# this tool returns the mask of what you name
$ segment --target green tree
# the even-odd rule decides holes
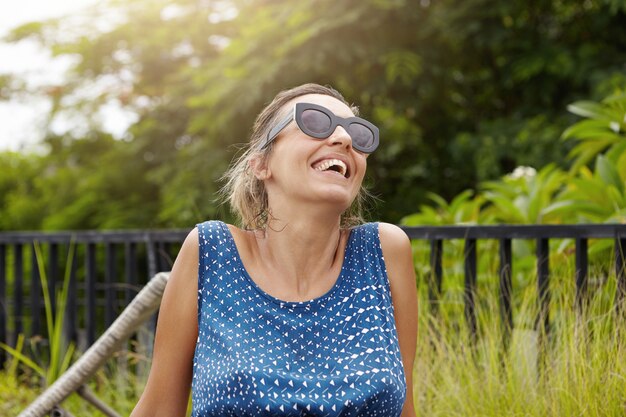
[[[214,201],[218,178],[237,151],[232,146],[246,141],[255,115],[277,91],[308,81],[333,85],[362,108],[362,114],[380,126],[383,144],[370,160],[367,182],[384,203],[377,206],[373,215],[394,222],[426,202],[428,190],[449,199],[464,189],[475,189],[481,181],[500,177],[520,165],[542,167],[552,162],[564,168],[567,154],[557,136],[574,120],[564,112],[566,104],[584,98],[597,99],[611,88],[624,83],[623,63],[626,57],[625,6],[616,0],[549,2],[470,0],[462,3],[450,1],[347,0],[263,1],[132,0],[103,2],[82,22],[61,20],[26,25],[12,32],[11,41],[34,37],[56,54],[77,57],[71,76],[65,83],[45,90],[53,104],[53,116],[69,112],[86,118],[87,132],[63,134],[63,144],[84,140],[110,141],[97,117],[100,107],[113,101],[138,115],[125,140],[106,146],[106,174],[97,172],[104,166],[78,165],[75,174],[89,188],[99,183],[107,192],[95,196],[84,189],[82,196],[90,214],[88,223],[94,227],[139,225],[186,226],[204,218],[228,215]],[[19,84],[4,80],[2,98],[19,93]],[[105,13],[110,18],[107,30],[99,30],[93,21]],[[103,196],[114,198],[114,203],[98,199]]]

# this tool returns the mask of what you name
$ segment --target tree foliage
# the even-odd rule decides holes
[[[539,224],[544,223],[626,223],[626,93],[620,91],[599,102],[586,101],[573,104],[568,108],[574,113],[586,117],[565,130],[563,137],[568,140],[578,140],[577,144],[572,153],[572,168],[568,172],[550,164],[537,171],[530,167],[518,167],[514,172],[494,181],[481,182],[479,193],[470,197],[469,193],[462,193],[449,204],[439,196],[432,197],[437,203],[437,209],[423,208],[418,213],[405,217],[403,221],[411,225],[437,223],[436,219],[445,219],[457,213],[472,213],[471,223]],[[581,155],[587,160],[593,157],[595,161],[593,168],[581,163]],[[605,141],[609,134],[610,142]],[[596,123],[600,117],[602,123]]]
[[[7,194],[0,207],[0,228],[99,228],[187,226],[208,217],[228,218],[228,212],[215,202],[220,176],[236,153],[236,145],[246,141],[256,114],[279,90],[309,81],[334,85],[381,129],[382,146],[369,160],[368,184],[382,200],[372,214],[394,222],[426,203],[430,191],[445,200],[523,165],[542,167],[552,163],[552,174],[561,178],[568,151],[583,152],[570,141],[558,141],[560,133],[575,120],[564,111],[567,104],[585,99],[597,100],[624,83],[626,6],[617,0],[574,1],[470,0],[464,2],[393,0],[300,0],[177,0],[109,0],[78,20],[63,19],[25,25],[12,32],[10,40],[37,39],[55,54],[75,57],[75,64],[66,82],[40,90],[53,103],[51,119],[80,115],[83,127],[60,135],[50,132],[46,141],[50,152],[43,156],[2,155],[28,167],[20,179],[13,169],[0,182]],[[136,114],[136,119],[122,140],[113,139],[102,125],[100,109],[113,102]],[[20,83],[4,78],[0,82],[0,99],[24,93]],[[549,196],[531,196],[537,212],[523,221],[538,220]],[[106,28],[93,24],[106,15]],[[483,196],[494,204],[494,197],[487,192]]]

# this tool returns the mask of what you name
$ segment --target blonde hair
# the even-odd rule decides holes
[[[281,116],[281,111],[286,104],[298,97],[309,94],[318,94],[331,96],[348,105],[353,113],[358,117],[358,108],[349,104],[338,91],[329,86],[324,86],[312,83],[307,83],[278,93],[270,104],[266,106],[256,118],[250,139],[246,145],[244,153],[232,164],[222,177],[225,183],[221,190],[222,198],[229,203],[232,211],[236,214],[239,219],[241,227],[248,229],[263,229],[267,226],[269,215],[267,193],[263,181],[256,178],[250,168],[250,162],[256,158],[266,161],[273,149],[273,143],[263,149],[259,149],[266,139],[271,128],[275,126]],[[369,195],[366,189],[362,185],[352,205],[341,215],[341,227],[346,228],[363,223],[363,212],[365,200]]]

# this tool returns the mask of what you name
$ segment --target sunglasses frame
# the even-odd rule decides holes
[[[266,148],[292,120],[295,120],[300,130],[307,135],[317,139],[325,139],[331,136],[338,126],[342,126],[349,135],[349,126],[354,123],[362,125],[371,131],[373,135],[373,144],[367,148],[361,146],[352,139],[352,147],[363,153],[372,153],[379,146],[379,129],[372,123],[360,117],[354,117],[344,118],[337,116],[330,110],[317,104],[300,102],[295,104],[293,111],[273,128],[269,132],[266,140],[258,150],[262,150]],[[316,133],[307,129],[302,120],[302,113],[306,110],[315,110],[321,112],[330,118],[331,125],[328,131],[323,133]]]

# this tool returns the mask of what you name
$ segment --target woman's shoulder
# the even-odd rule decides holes
[[[352,232],[371,234],[377,234],[379,238],[381,245],[383,248],[387,247],[393,250],[410,244],[410,240],[404,231],[399,227],[393,224],[382,222],[372,222],[368,223],[364,223],[356,226],[351,229]]]
[[[215,230],[223,229],[223,228],[226,224],[223,222],[219,220],[206,220],[206,221],[196,224],[195,230],[196,228],[200,234],[204,234],[210,231]]]
[[[395,269],[396,266],[401,265],[412,265],[412,251],[409,237],[401,228],[393,224],[380,222],[378,225],[379,238],[384,259],[385,258],[388,269]]]
[[[247,234],[251,232],[251,230],[243,229],[235,225],[219,220],[206,220],[206,221],[196,224],[196,228],[201,234],[209,231],[218,230],[223,232],[228,230],[233,234]]]
[[[380,222],[378,224],[378,231],[382,247],[388,246],[391,249],[398,249],[410,245],[410,240],[405,232],[401,228],[396,225],[390,223]]]
[[[233,243],[239,252],[244,255],[248,252],[255,241],[255,234],[257,231],[241,228],[235,225],[218,220],[208,220],[196,225],[196,231],[199,240],[200,246],[210,246]]]
[[[200,240],[198,227],[196,226],[188,233],[184,241],[180,250],[177,258],[181,258],[184,260],[190,260],[197,259],[199,250],[198,249]]]

